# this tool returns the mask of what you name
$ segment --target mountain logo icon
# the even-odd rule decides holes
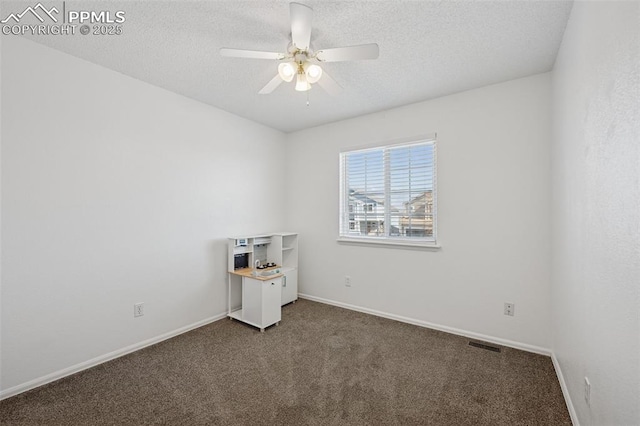
[[[42,23],[45,21],[42,15],[47,16],[55,23],[59,22],[53,13],[57,14],[60,12],[54,7],[48,10],[40,2],[35,6],[29,6],[21,13],[16,14],[12,13],[3,20],[0,23],[5,24],[11,20],[15,20],[15,23],[19,23],[22,18],[29,13],[34,16]]]

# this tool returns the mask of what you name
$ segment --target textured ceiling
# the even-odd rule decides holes
[[[381,57],[377,60],[323,64],[323,68],[345,89],[338,96],[330,96],[318,86],[306,93],[295,92],[293,83],[280,85],[271,95],[259,95],[258,91],[277,73],[277,63],[269,60],[224,58],[217,53],[221,47],[284,52],[289,41],[289,7],[286,1],[101,1],[66,1],[66,9],[126,11],[126,21],[120,36],[36,36],[30,38],[40,43],[274,128],[288,132],[538,73],[552,69],[572,5],[570,1],[336,1],[298,0],[314,9],[312,45],[315,49],[346,46],[375,42],[379,44]],[[4,1],[3,14],[20,6]],[[46,5],[57,3],[42,1]],[[308,93],[310,105],[306,106]]]

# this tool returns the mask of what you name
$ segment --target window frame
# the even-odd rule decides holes
[[[435,134],[424,135],[362,146],[342,149],[339,154],[339,210],[338,235],[337,242],[342,243],[371,245],[396,246],[401,248],[436,249],[440,248],[437,229],[437,139],[437,135]],[[433,148],[433,169],[432,192],[433,201],[431,206],[432,212],[433,233],[432,237],[417,237],[393,236],[388,234],[383,236],[353,235],[344,234],[345,228],[350,220],[349,204],[349,188],[347,188],[345,164],[345,156],[351,153],[366,151],[382,151],[384,159],[386,150],[430,143]],[[390,196],[387,192],[389,188],[390,176],[387,166],[386,160],[384,160],[385,200],[388,200]],[[385,205],[385,219],[390,218],[390,212]],[[385,229],[390,230],[391,224],[386,220]]]

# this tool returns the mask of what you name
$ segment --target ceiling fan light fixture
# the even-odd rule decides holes
[[[306,75],[303,73],[298,73],[297,75],[297,79],[295,89],[297,91],[307,91],[311,89],[311,86],[307,79]]]
[[[278,72],[258,93],[262,95],[271,93],[283,82],[292,82],[296,76],[295,90],[302,92],[310,90],[316,82],[327,92],[334,95],[342,89],[331,76],[323,70],[319,64],[327,62],[337,62],[368,59],[377,59],[379,55],[379,46],[375,43],[317,50],[311,46],[311,24],[313,16],[312,8],[294,0],[289,4],[291,31],[290,41],[284,53],[240,49],[220,48],[220,54],[225,57],[265,59],[278,61]]]
[[[278,73],[282,79],[286,82],[290,82],[293,80],[295,73],[295,67],[292,63],[288,62],[287,63],[283,63],[279,64],[278,69]]]
[[[305,72],[307,80],[310,84],[314,84],[315,83],[321,78],[322,74],[322,69],[319,65],[311,64],[306,67]]]

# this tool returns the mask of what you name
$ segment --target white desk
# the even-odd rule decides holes
[[[274,324],[278,325],[281,319],[281,307],[282,273],[278,273],[270,276],[253,276],[253,268],[246,268],[238,271],[230,272],[229,285],[229,292],[231,292],[232,280],[231,274],[241,278],[242,294],[242,305],[240,309],[231,310],[231,306],[229,306],[228,316],[232,319],[238,320],[259,328],[262,333],[265,328]]]

